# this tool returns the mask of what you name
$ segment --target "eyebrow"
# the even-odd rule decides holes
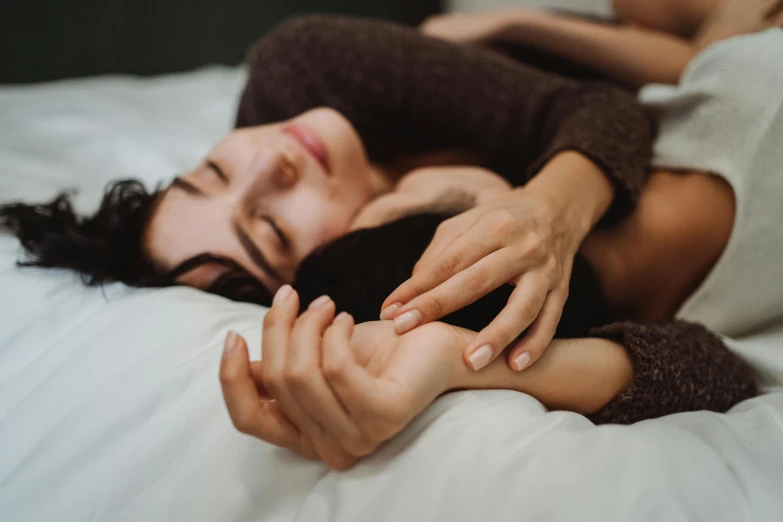
[[[206,197],[205,193],[197,187],[189,182],[179,177],[178,177],[173,180],[171,184],[171,188],[178,188],[189,194],[194,195],[200,197]]]
[[[254,264],[263,270],[278,282],[285,282],[284,278],[275,270],[272,267],[264,255],[252,240],[239,225],[238,223],[234,222],[233,225],[234,231],[241,245]]]
[[[265,272],[277,282],[285,282],[284,278],[271,266],[266,257],[247,234],[239,225],[238,223],[234,222],[233,227],[235,233],[240,243],[250,259],[254,264]],[[177,188],[189,194],[199,197],[206,197],[205,193],[189,182],[177,177],[171,182],[171,188]]]

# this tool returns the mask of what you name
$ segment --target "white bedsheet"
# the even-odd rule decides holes
[[[0,521],[348,521],[501,521],[630,520],[781,521],[783,513],[783,325],[731,344],[760,369],[768,394],[737,406],[730,414],[690,413],[624,427],[595,427],[577,414],[547,413],[538,402],[522,394],[501,391],[455,393],[440,399],[395,440],[347,473],[334,472],[232,431],[220,397],[217,369],[223,336],[230,327],[245,335],[258,354],[262,307],[235,303],[187,289],[131,290],[115,284],[102,289],[84,289],[73,274],[13,267],[19,248],[14,239],[0,236]],[[47,198],[62,188],[81,188],[80,207],[91,208],[107,179],[132,176],[154,183],[196,163],[229,127],[242,74],[239,70],[214,68],[194,73],[141,81],[118,78],[65,82],[35,87],[0,88],[0,199]]]

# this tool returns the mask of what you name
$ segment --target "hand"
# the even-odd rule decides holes
[[[234,334],[228,336],[220,373],[224,398],[232,421],[239,431],[291,450],[307,458],[319,458],[334,469],[345,469],[400,431],[438,396],[450,388],[462,366],[456,354],[464,342],[455,329],[441,323],[434,323],[403,336],[395,335],[390,323],[365,323],[354,328],[352,318],[345,313],[334,318],[334,304],[327,298],[316,302],[297,319],[298,297],[290,287],[283,287],[263,322],[264,361],[250,363],[245,341]],[[261,402],[264,395],[270,396],[276,402]]]
[[[473,302],[507,282],[516,286],[504,310],[465,349],[465,362],[475,370],[485,367],[527,328],[527,335],[509,351],[508,361],[511,367],[519,371],[535,362],[552,339],[566,299],[573,259],[583,239],[607,208],[612,196],[612,187],[599,168],[578,153],[566,152],[555,157],[529,184],[442,223],[431,243],[414,269],[412,277],[393,292],[383,304],[381,319],[394,319],[398,334],[404,333],[421,324],[436,320]]]
[[[480,13],[451,13],[430,17],[421,25],[420,30],[424,34],[452,42],[466,44],[485,44],[494,40],[505,28],[509,22],[510,17],[508,12],[484,12]]]

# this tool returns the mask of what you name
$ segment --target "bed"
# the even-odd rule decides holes
[[[506,391],[462,392],[445,395],[377,453],[346,472],[335,472],[234,431],[223,405],[217,376],[222,340],[229,327],[244,335],[259,358],[262,307],[232,302],[186,288],[139,290],[117,285],[86,289],[74,274],[15,267],[21,249],[15,239],[0,234],[0,521],[137,521],[141,520],[238,521],[499,521],[630,520],[781,521],[783,513],[783,324],[729,344],[757,368],[766,394],[735,406],[727,416],[697,411],[631,425],[596,427],[580,415],[547,411],[530,396]],[[77,207],[91,210],[108,179],[136,176],[152,186],[195,164],[229,127],[244,73],[240,68],[212,67],[192,72],[140,80],[121,76],[0,88],[0,200],[49,198],[62,189],[78,189]]]

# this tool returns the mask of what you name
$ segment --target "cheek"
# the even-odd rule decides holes
[[[292,197],[282,205],[282,215],[285,219],[296,231],[297,248],[299,257],[303,258],[316,248],[346,233],[352,217],[356,209],[335,198],[331,198],[327,193],[309,192],[300,192],[296,197]]]

